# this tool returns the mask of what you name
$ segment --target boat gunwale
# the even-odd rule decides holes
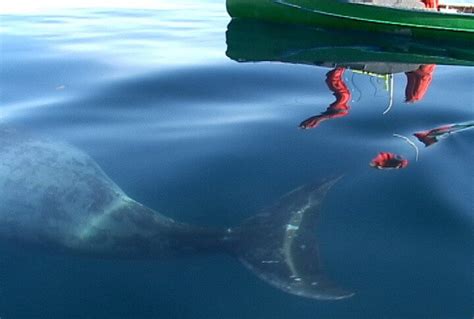
[[[331,12],[306,7],[289,2],[286,0],[272,0],[273,4],[289,7],[295,9],[317,14],[338,18],[385,25],[398,26],[412,28],[449,31],[462,32],[469,34],[474,33],[474,29],[451,27],[435,26],[427,24],[418,24],[406,22],[383,20],[379,20],[363,17]],[[370,9],[380,10],[387,12],[393,11],[394,14],[400,11],[407,13],[415,12],[417,14],[421,14],[426,15],[431,18],[437,16],[443,15],[443,18],[450,17],[455,18],[460,16],[464,18],[471,15],[474,19],[474,15],[468,14],[452,13],[415,9],[396,8],[354,3],[348,3],[338,2],[342,5],[351,5],[359,8],[364,7],[364,11],[368,7],[375,7]]]
[[[429,10],[421,8],[396,7],[391,7],[380,5],[376,5],[365,3],[350,3],[351,5],[364,6],[368,6],[385,9],[396,10],[396,11],[413,12],[424,14],[432,15],[436,16],[441,15],[457,17],[470,17],[474,18],[474,14],[469,13],[455,12],[450,12],[433,10]],[[444,6],[450,6],[447,4],[440,4]],[[277,3],[277,0],[273,1]],[[474,8],[474,6],[470,7]],[[338,1],[341,2],[341,0]]]

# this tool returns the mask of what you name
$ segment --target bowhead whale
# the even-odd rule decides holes
[[[212,229],[185,224],[166,217],[130,198],[113,182],[92,158],[80,150],[68,144],[19,134],[15,130],[0,129],[0,241],[26,249],[41,249],[60,254],[76,254],[98,258],[144,258],[155,259],[193,253],[227,253],[235,256],[261,279],[282,290],[292,294],[317,299],[343,299],[353,294],[338,287],[324,276],[319,260],[316,236],[316,223],[321,210],[322,200],[336,180],[331,180],[317,186],[309,185],[297,189],[284,196],[275,204],[243,222],[240,226],[223,229]]]

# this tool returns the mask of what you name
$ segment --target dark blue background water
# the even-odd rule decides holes
[[[19,250],[3,245],[0,252],[0,318],[28,318],[472,318],[473,215],[473,130],[455,134],[426,150],[419,142],[420,158],[415,162],[413,149],[401,139],[392,137],[393,133],[407,135],[446,124],[473,120],[473,68],[438,65],[432,84],[425,98],[417,104],[403,104],[406,79],[404,74],[395,75],[394,110],[382,116],[389,97],[377,80],[347,71],[346,81],[354,92],[350,116],[322,123],[318,128],[306,132],[296,128],[303,119],[324,111],[334,100],[324,81],[327,68],[277,63],[240,64],[226,58],[225,30],[229,21],[222,3],[207,2],[186,10],[80,10],[47,15],[1,15],[0,121],[4,124],[33,134],[53,136],[71,143],[91,155],[129,196],[177,220],[203,225],[234,226],[295,187],[330,176],[346,175],[327,196],[318,231],[324,268],[335,281],[357,293],[347,300],[329,302],[299,298],[272,288],[242,267],[238,261],[226,256],[206,256],[154,261],[118,261],[77,258]],[[383,171],[370,168],[367,163],[380,151],[393,151],[411,160],[407,169]]]

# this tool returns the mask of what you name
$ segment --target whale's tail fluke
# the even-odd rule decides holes
[[[239,227],[234,230],[238,239],[236,250],[237,255],[244,265],[266,282],[289,293],[310,298],[328,300],[333,300],[351,297],[353,293],[340,288],[325,277],[321,269],[316,232],[317,219],[320,214],[322,201],[328,191],[340,178],[336,178],[319,185],[307,185],[299,188],[282,197],[277,204],[248,219]]]

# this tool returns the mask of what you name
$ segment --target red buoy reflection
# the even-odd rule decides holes
[[[414,133],[413,135],[418,138],[419,141],[423,143],[427,147],[438,142],[440,138],[444,137],[450,134],[465,130],[474,128],[474,121],[469,122],[457,124],[446,125],[436,128],[429,130]]]
[[[378,169],[398,169],[407,167],[409,161],[396,154],[388,152],[381,152],[370,162],[370,166],[371,166]]]
[[[405,93],[406,102],[410,103],[414,103],[418,101],[422,100],[428,89],[432,81],[433,75],[436,65],[432,64],[427,64],[425,65],[421,65],[417,70],[408,72],[405,73],[407,77],[407,83]]]
[[[309,129],[317,127],[322,121],[335,118],[342,117],[346,116],[349,112],[350,107],[348,104],[351,98],[351,94],[349,89],[345,83],[343,79],[345,68],[337,67],[326,74],[326,83],[328,87],[333,93],[337,100],[331,104],[327,109],[327,110],[319,115],[311,117],[307,119],[300,123],[299,127],[303,129]]]

